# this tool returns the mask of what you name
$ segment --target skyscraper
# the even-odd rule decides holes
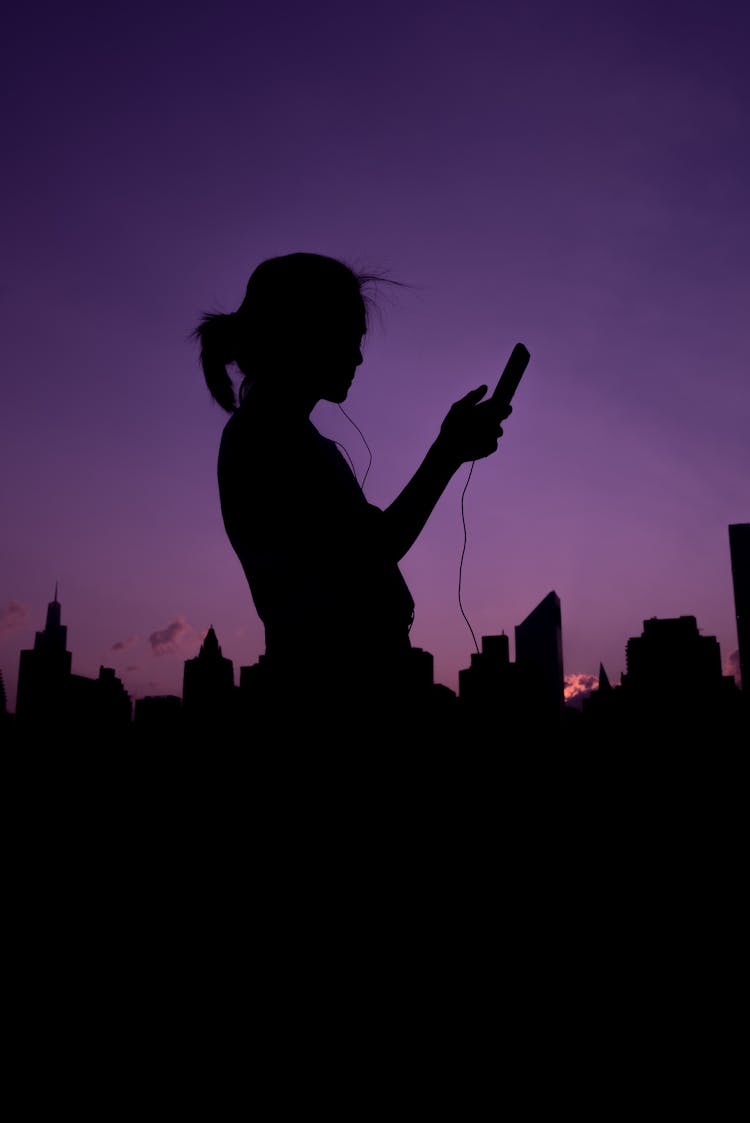
[[[705,691],[720,688],[722,679],[720,647],[715,637],[701,635],[695,617],[687,615],[676,618],[652,618],[644,621],[642,636],[630,638],[626,645],[626,658],[627,670],[622,680],[629,693],[635,693],[644,698],[676,697],[683,701],[695,700]]]
[[[622,677],[618,712],[621,724],[628,726],[631,736],[637,736],[642,745],[649,737],[654,747],[704,747],[734,737],[742,722],[741,695],[732,676],[723,676],[720,647],[716,637],[701,634],[694,616],[685,615],[677,618],[652,618],[645,620],[642,635],[628,639],[626,647],[627,671]]]
[[[729,524],[730,553],[739,655],[740,673],[743,692],[750,693],[750,523]]]
[[[182,710],[189,727],[197,725],[203,728],[225,726],[233,722],[236,716],[236,693],[233,664],[231,660],[223,656],[215,631],[210,627],[197,656],[184,662]]]
[[[96,679],[71,673],[72,655],[67,649],[67,627],[61,624],[61,609],[56,585],[53,601],[48,604],[45,629],[36,633],[33,649],[22,650],[20,654],[15,722],[18,732],[25,740],[60,741],[63,737],[86,738],[90,743],[105,747],[128,734],[132,716],[132,701],[114,670],[101,665]]]
[[[528,682],[527,693],[534,703],[535,716],[543,726],[555,727],[562,716],[564,708],[564,677],[560,599],[552,590],[515,629],[515,656],[520,675]]]
[[[16,719],[19,725],[27,727],[44,725],[53,728],[65,715],[67,688],[70,680],[72,655],[66,648],[67,638],[67,627],[61,624],[61,607],[57,597],[58,590],[56,585],[53,601],[48,604],[45,628],[35,634],[34,648],[20,651],[16,704]]]

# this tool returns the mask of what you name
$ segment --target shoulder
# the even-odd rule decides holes
[[[265,415],[261,412],[241,407],[235,411],[227,421],[222,432],[219,449],[220,462],[238,458],[247,459],[266,455],[268,451],[282,444],[284,440],[282,428],[274,417]]]

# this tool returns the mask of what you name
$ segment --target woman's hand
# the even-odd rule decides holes
[[[497,451],[499,440],[503,433],[501,422],[511,414],[513,408],[505,403],[497,403],[490,398],[485,402],[481,402],[488,388],[485,384],[470,391],[452,405],[443,422],[436,442],[445,456],[451,458],[458,464],[483,458]]]
[[[464,462],[486,457],[496,451],[503,431],[500,422],[512,412],[510,406],[491,399],[481,403],[488,386],[479,386],[452,405],[442,424],[439,433],[413,477],[398,496],[385,511],[384,537],[390,556],[398,562],[413,545],[440,497],[457,469]]]

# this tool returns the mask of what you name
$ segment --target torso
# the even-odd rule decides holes
[[[385,556],[380,526],[384,513],[367,501],[352,471],[334,442],[322,436],[309,419],[292,424],[268,410],[250,408],[246,402],[228,421],[223,432],[218,459],[218,475],[222,514],[226,531],[246,575],[255,607],[266,628],[266,655],[271,659],[352,666],[352,660],[381,661],[409,647],[409,630],[413,614],[413,600],[396,563]]]

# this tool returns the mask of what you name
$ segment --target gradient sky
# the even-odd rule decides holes
[[[625,645],[649,617],[695,616],[701,633],[718,638],[726,668],[737,646],[727,527],[750,519],[750,9],[746,3],[380,2],[185,3],[17,5],[3,17],[3,174],[0,658],[10,709],[15,710],[18,657],[41,627],[57,581],[75,673],[96,677],[100,664],[115,667],[132,696],[182,692],[182,668],[211,624],[237,671],[263,652],[262,629],[220,519],[215,457],[226,416],[208,395],[189,334],[203,311],[234,311],[251,270],[265,257],[301,250],[330,254],[408,283],[382,292],[356,381],[344,406],[374,451],[365,491],[371,502],[386,506],[417,467],[451,403],[479,383],[493,384],[515,341],[524,340],[532,356],[497,454],[476,464],[464,501],[467,536],[461,603],[477,635],[512,630],[553,589],[561,599],[565,673],[596,676],[601,662],[614,683],[625,668]],[[457,599],[466,465],[454,478],[402,568],[417,602],[412,641],[434,654],[436,679],[454,689],[475,645]],[[312,415],[320,430],[345,444],[362,479],[370,459],[360,436],[334,406],[324,403]]]

